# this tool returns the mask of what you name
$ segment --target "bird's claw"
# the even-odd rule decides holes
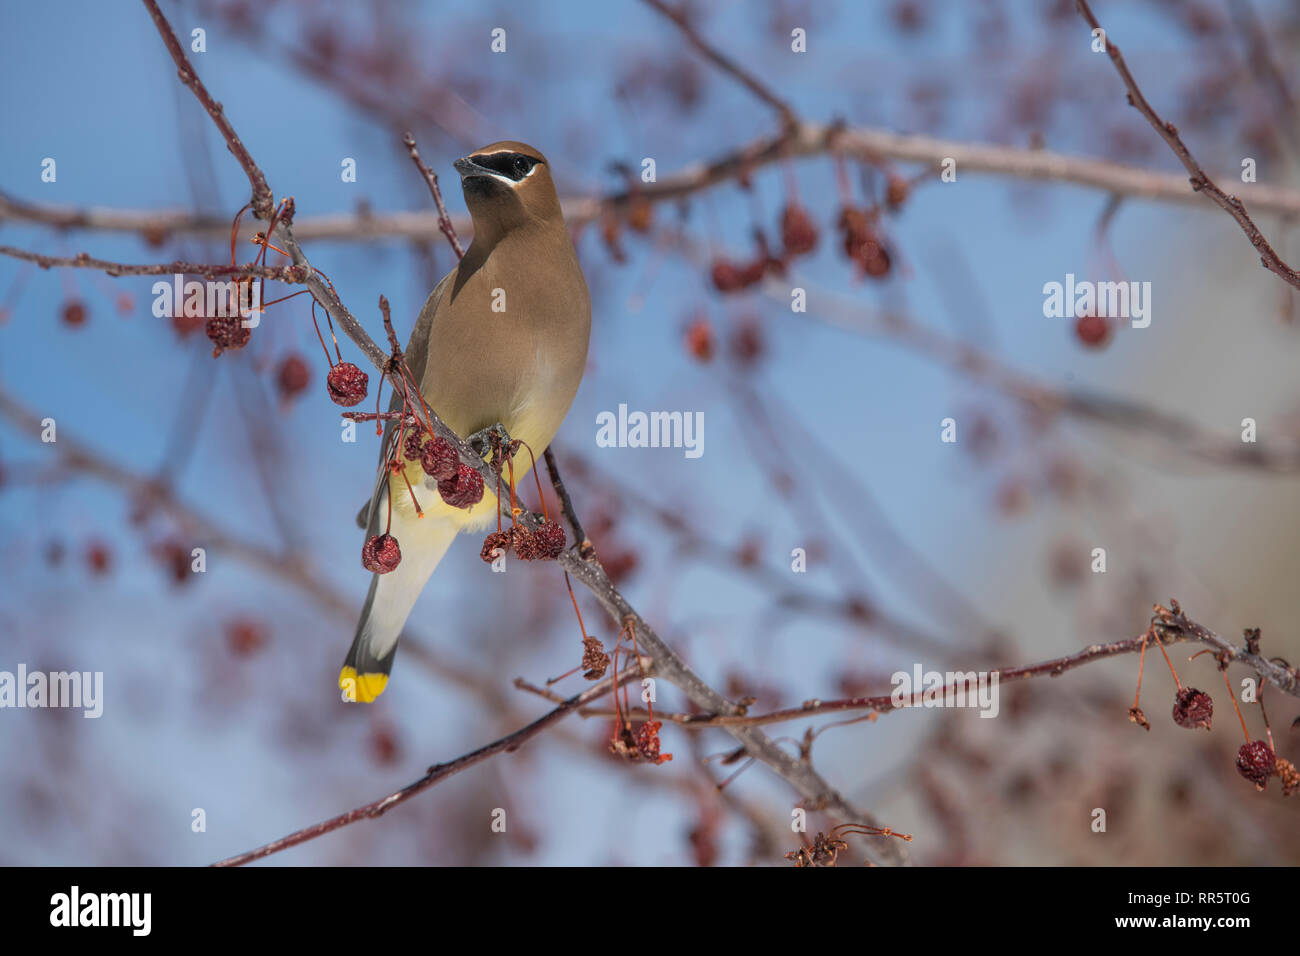
[[[499,422],[470,435],[467,440],[467,444],[482,458],[486,458],[489,451],[496,447],[508,447],[511,440],[505,425]]]

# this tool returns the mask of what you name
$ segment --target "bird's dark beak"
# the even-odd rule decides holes
[[[486,175],[490,175],[492,171],[480,166],[468,157],[462,157],[453,163],[454,168],[459,172],[463,180],[478,175],[482,176]]]

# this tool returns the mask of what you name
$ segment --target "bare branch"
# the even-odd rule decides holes
[[[655,712],[655,717],[688,728],[766,725],[831,713],[862,711],[885,713],[917,706],[915,702],[896,703],[892,694],[828,700],[811,699],[798,706],[755,715],[690,714]],[[1187,642],[1201,643],[1251,668],[1260,678],[1292,696],[1300,697],[1300,675],[1294,670],[1235,645],[1178,612],[1166,618],[1158,614],[1153,626],[1163,644]],[[1057,677],[1069,670],[1116,656],[1140,652],[1144,644],[1153,640],[1148,631],[1138,637],[1104,644],[1093,644],[1073,654],[1026,666],[1001,668],[995,671],[999,684],[1039,677]],[[580,714],[585,717],[606,717],[612,712],[584,707]],[[950,684],[933,692],[940,696],[965,685]],[[537,693],[536,689],[525,682],[516,681],[514,686]],[[644,719],[644,711],[632,711],[631,718]]]
[[[413,133],[405,132],[403,140],[413,162],[424,177],[428,185],[437,210],[439,227],[451,245],[458,259],[463,259],[464,253],[445,206],[439,185],[438,176],[432,169],[423,163]]]
[[[382,798],[254,849],[220,861],[214,865],[220,867],[240,866],[266,857],[362,820],[378,818],[393,807],[430,788],[438,783],[499,753],[512,752],[564,717],[615,688],[614,678],[607,678],[571,698],[526,726],[449,762],[432,766],[421,778]],[[639,677],[639,671],[632,669],[618,679],[619,686]]]
[[[207,278],[230,277],[254,277],[294,284],[302,282],[306,271],[296,266],[237,265],[203,264],[181,261],[157,264],[125,264],[94,258],[85,253],[70,257],[47,256],[10,246],[0,246],[0,255],[32,262],[44,269],[57,268],[83,268],[101,271],[110,276],[199,275]]]
[[[1118,48],[1109,40],[1109,34],[1103,30],[1107,52],[1128,91],[1128,102],[1135,106],[1166,143],[1188,172],[1192,191],[1203,193],[1232,216],[1260,254],[1263,266],[1294,287],[1300,288],[1300,274],[1282,261],[1248,213],[1243,202],[1235,196],[1227,194],[1211,180],[1183,142],[1175,125],[1162,120],[1145,98]],[[1102,29],[1086,0],[1075,0],[1079,13],[1094,30]]]
[[[180,79],[195,95],[223,135],[229,149],[244,170],[252,188],[251,202],[254,215],[263,220],[269,220],[273,210],[273,197],[264,175],[226,117],[222,104],[213,99],[201,81],[169,23],[154,0],[143,0],[177,68]]]
[[[644,0],[650,7],[674,23],[691,45],[701,54],[720,69],[738,81],[756,97],[778,112],[784,126],[793,127],[796,122],[796,117],[791,107],[753,74],[742,67],[703,38],[690,22],[684,7],[671,5],[661,0]]]
[[[874,164],[884,160],[916,163],[935,168],[950,157],[965,174],[984,174],[1019,180],[1068,183],[1123,196],[1207,208],[1183,176],[1152,171],[1127,164],[1032,149],[940,139],[871,128],[799,121],[792,133],[763,137],[637,188],[636,201],[673,202],[729,182],[786,158],[804,158],[835,154]],[[34,222],[61,228],[79,228],[153,235],[192,234],[212,238],[226,238],[230,222],[186,210],[140,210],[66,207],[33,203],[0,194],[0,220]],[[365,212],[304,217],[295,226],[300,239],[362,242],[395,239],[435,239],[443,232],[437,212]],[[576,227],[627,208],[634,196],[622,188],[598,197],[567,197],[562,203],[566,221]],[[1254,209],[1287,217],[1300,217],[1300,191],[1264,184],[1251,184],[1251,202]],[[451,219],[454,231],[465,232],[470,224],[465,216]]]

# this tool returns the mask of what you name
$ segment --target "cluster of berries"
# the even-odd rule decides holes
[[[458,508],[469,508],[482,500],[484,489],[483,479],[476,470],[461,462],[454,446],[444,438],[415,430],[403,440],[402,455],[407,461],[418,461],[425,473],[436,481],[439,494],[448,505]],[[362,563],[366,569],[379,574],[389,573],[401,563],[401,553],[399,543],[393,535],[386,532],[370,537],[363,546]],[[401,465],[395,461],[391,467],[400,472]]]

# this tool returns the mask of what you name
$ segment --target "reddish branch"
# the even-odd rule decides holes
[[[47,256],[10,246],[0,246],[0,255],[33,262],[44,269],[57,268],[86,268],[101,271],[110,276],[195,275],[207,278],[232,277],[254,277],[296,284],[304,280],[306,271],[297,266],[229,265],[202,264],[183,261],[157,264],[125,264],[94,258],[85,253],[70,257]]]
[[[1234,645],[1206,627],[1187,618],[1172,601],[1175,611],[1158,610],[1153,622],[1154,631],[1161,644],[1192,642],[1203,644],[1229,659],[1247,665],[1264,681],[1293,696],[1300,697],[1300,677],[1295,670],[1276,660],[1266,659],[1246,648]],[[821,714],[854,711],[881,713],[917,706],[914,702],[896,703],[892,695],[853,697],[826,701],[817,699],[809,700],[798,706],[756,715],[685,714],[656,712],[656,717],[689,728],[753,726],[784,722]],[[1108,643],[1091,645],[1073,654],[1030,665],[996,669],[999,685],[1039,677],[1057,677],[1069,670],[1114,656],[1140,652],[1152,638],[1145,632],[1140,637]],[[608,717],[614,712],[584,708],[580,715],[586,717]],[[966,685],[951,683],[933,692],[941,697]],[[535,688],[517,681],[516,687],[536,692]],[[633,712],[632,718],[644,718],[644,712]]]
[[[738,81],[756,97],[777,111],[785,127],[790,128],[796,124],[797,120],[791,107],[753,74],[743,68],[733,59],[705,40],[690,22],[685,8],[681,5],[672,5],[661,0],[644,0],[649,6],[675,24],[690,44],[702,55],[723,71]]]
[[[1163,139],[1187,171],[1193,191],[1203,193],[1232,216],[1260,254],[1262,265],[1294,287],[1300,288],[1300,274],[1282,261],[1248,213],[1240,198],[1226,193],[1210,179],[1180,137],[1176,126],[1163,120],[1145,98],[1130,71],[1118,47],[1111,42],[1108,33],[1102,29],[1086,0],[1075,0],[1080,14],[1093,30],[1101,30],[1105,40],[1105,49],[1128,91],[1128,102],[1136,108]]]
[[[428,185],[437,210],[439,227],[460,260],[464,257],[464,252],[452,224],[442,197],[436,172],[426,165],[422,160],[412,133],[408,132],[404,134],[403,141],[413,162],[424,177]]]
[[[936,166],[945,158],[953,158],[961,172],[1001,176],[1013,179],[1069,183],[1118,195],[1207,208],[1183,176],[1153,171],[1122,163],[1067,155],[1051,151],[948,140],[868,128],[800,121],[793,131],[760,138],[650,183],[637,185],[635,200],[654,203],[673,202],[732,181],[786,158],[803,158],[836,154],[872,164],[887,160]],[[195,234],[216,238],[228,236],[230,222],[186,210],[149,211],[103,208],[80,208],[31,203],[0,194],[0,221],[7,219],[41,223],[60,228],[78,228],[158,235]],[[350,213],[304,217],[296,226],[301,239],[359,242],[388,239],[431,239],[444,232],[437,212]],[[565,198],[562,202],[566,222],[575,227],[626,209],[634,195],[621,188],[601,196]],[[1300,216],[1300,191],[1265,184],[1251,184],[1252,208],[1290,217]],[[454,228],[465,229],[468,219],[452,220]]]
[[[266,857],[362,820],[378,818],[390,809],[442,781],[499,753],[516,751],[525,743],[567,715],[614,689],[614,678],[607,678],[571,698],[523,728],[448,762],[430,767],[424,776],[385,797],[298,831],[254,849],[220,861],[214,865],[220,867],[239,866]],[[640,672],[633,670],[623,674],[618,681],[619,685],[640,679]]]
[[[273,197],[264,175],[239,137],[225,114],[221,103],[213,99],[199,78],[182,45],[154,0],[143,0],[177,68],[179,78],[197,98],[221,133],[229,149],[244,170],[252,189],[251,205],[258,219],[269,220],[273,210]]]

